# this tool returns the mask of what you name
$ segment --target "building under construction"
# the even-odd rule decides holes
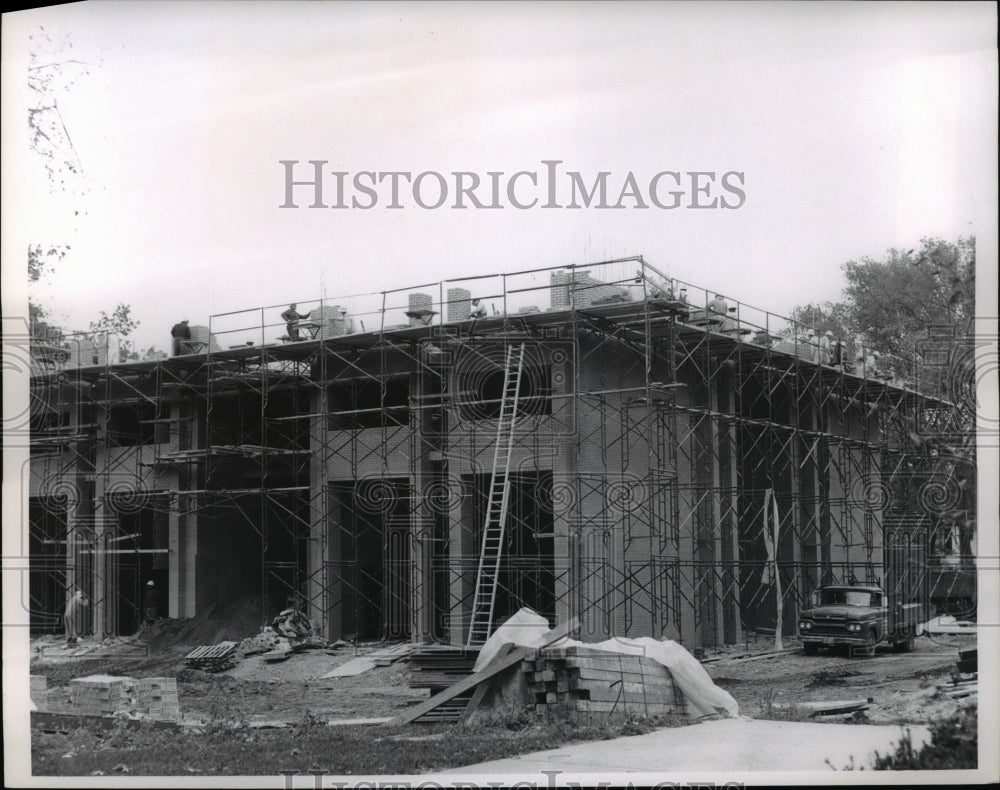
[[[76,337],[36,350],[31,380],[32,408],[29,508],[30,604],[35,631],[58,630],[67,590],[82,589],[93,602],[93,628],[98,635],[134,633],[140,625],[143,587],[151,579],[165,592],[165,615],[182,619],[244,599],[260,600],[262,624],[296,597],[324,636],[476,644],[519,607],[529,606],[557,625],[578,616],[583,639],[661,635],[691,647],[740,642],[748,632],[774,630],[779,593],[787,632],[794,631],[796,607],[821,583],[907,578],[908,590],[925,585],[922,553],[946,528],[916,493],[938,474],[941,459],[910,439],[948,429],[953,411],[925,387],[909,363],[813,336],[805,326],[671,279],[640,258],[427,284],[374,294],[298,304],[308,315],[296,326],[279,318],[287,304],[211,316],[171,359],[118,363],[114,338]],[[470,316],[474,297],[486,307],[486,316]]]

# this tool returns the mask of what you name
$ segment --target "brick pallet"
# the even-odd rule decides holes
[[[666,667],[644,656],[619,654],[579,647],[542,650],[535,659],[522,662],[521,671],[528,688],[534,695],[536,713],[543,714],[573,711],[615,713],[633,713],[646,716],[682,713],[686,710],[683,696]]]
[[[144,678],[138,680],[136,690],[136,710],[146,714],[151,718],[163,721],[175,721],[180,719],[180,708],[175,678]]]
[[[134,680],[127,677],[104,675],[95,675],[70,680],[70,700],[73,708],[81,713],[95,715],[109,715],[121,712],[126,712],[130,709],[131,701],[130,693]]]

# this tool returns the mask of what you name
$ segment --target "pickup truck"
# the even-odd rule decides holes
[[[798,624],[798,635],[806,655],[815,655],[820,647],[849,646],[851,654],[874,655],[876,646],[883,643],[891,643],[896,651],[905,652],[912,650],[921,613],[921,604],[914,603],[891,602],[881,587],[865,585],[833,585],[823,587],[813,593],[812,607],[801,612]]]

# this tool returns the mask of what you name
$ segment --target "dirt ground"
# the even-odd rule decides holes
[[[975,647],[975,637],[970,635],[919,637],[911,653],[894,653],[890,647],[879,647],[874,657],[853,657],[841,652],[822,650],[816,656],[806,656],[800,649],[768,658],[749,660],[725,658],[703,664],[717,685],[729,692],[739,702],[742,715],[757,717],[769,706],[792,706],[810,702],[872,699],[864,716],[869,723],[927,723],[954,712],[968,702],[952,699],[939,693],[935,686],[950,682],[957,668],[958,651]],[[760,643],[751,652],[768,650],[766,643]],[[796,647],[798,642],[786,640],[785,647]]]
[[[308,715],[323,721],[391,716],[428,697],[428,690],[408,688],[409,668],[405,660],[351,677],[323,679],[322,675],[355,657],[369,654],[385,646],[375,643],[340,648],[333,655],[320,648],[296,653],[283,662],[266,663],[259,654],[241,659],[233,669],[214,674],[185,668],[183,656],[199,644],[213,643],[198,637],[210,634],[214,640],[221,633],[215,620],[201,624],[169,622],[133,641],[121,641],[68,650],[54,636],[33,640],[32,674],[47,676],[49,689],[64,687],[73,678],[98,673],[141,677],[164,676],[177,678],[181,710],[186,721],[244,722],[257,725],[300,722]],[[959,650],[975,646],[975,636],[920,637],[913,652],[901,655],[881,647],[874,658],[854,657],[822,651],[816,656],[806,656],[800,650],[749,660],[736,656],[763,653],[773,647],[764,640],[739,649],[733,648],[707,655],[704,667],[716,683],[736,699],[744,716],[764,718],[767,711],[813,701],[873,699],[864,720],[873,723],[927,723],[968,703],[941,695],[934,686],[951,680]],[[149,654],[141,659],[113,653],[134,655],[146,645]],[[107,657],[95,658],[87,654],[97,648]],[[786,640],[786,647],[797,647],[796,641]]]

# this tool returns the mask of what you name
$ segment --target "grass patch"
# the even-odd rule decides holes
[[[948,718],[936,721],[930,725],[930,741],[919,749],[915,749],[909,729],[898,744],[894,753],[883,755],[876,753],[873,769],[878,770],[936,770],[975,769],[978,765],[978,725],[976,708],[968,708]]]
[[[599,740],[644,733],[663,727],[689,723],[681,717],[638,719],[627,717],[611,719],[547,720],[539,724],[535,716],[527,713],[496,719],[466,728],[458,725],[412,725],[405,727],[327,727],[318,719],[307,714],[296,727],[270,730],[236,726],[209,725],[200,732],[178,732],[120,726],[107,731],[85,726],[69,734],[45,734],[35,726],[32,731],[32,774],[51,776],[122,775],[162,776],[265,775],[316,770],[345,775],[418,774],[557,747],[572,742]]]

